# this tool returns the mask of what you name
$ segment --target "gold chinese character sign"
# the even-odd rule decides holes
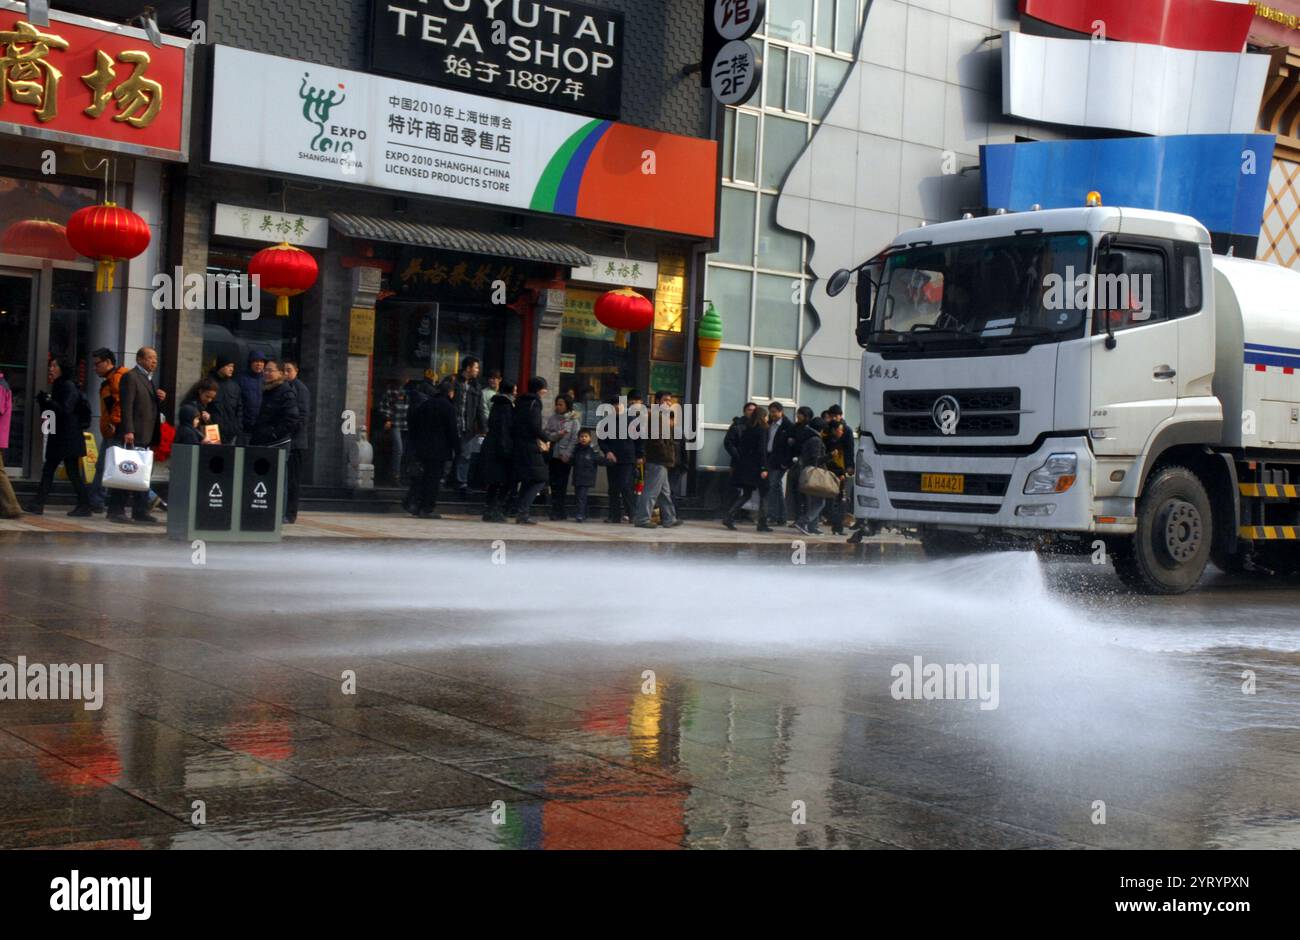
[[[5,97],[17,104],[34,107],[37,120],[47,123],[57,115],[58,88],[63,73],[48,60],[51,50],[65,50],[69,48],[69,42],[58,35],[43,33],[25,21],[19,21],[12,30],[0,31],[0,47],[4,50],[0,57],[0,105],[6,104]]]
[[[33,136],[181,159],[186,155],[185,89],[191,73],[189,41],[165,35],[161,48],[150,47],[144,35],[134,30],[105,32],[64,14],[52,12],[50,26],[37,27],[11,13],[0,12],[0,133],[34,133],[14,128],[38,128]]]

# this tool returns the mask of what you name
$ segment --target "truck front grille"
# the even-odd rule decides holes
[[[1020,432],[1021,393],[1019,388],[991,389],[886,391],[883,396],[883,413],[885,433],[890,436],[921,437],[945,436],[932,417],[937,402],[945,396],[951,396],[958,402],[961,413],[954,437],[988,437],[1017,436]]]
[[[1000,508],[1000,504],[987,504],[963,503],[947,501],[907,500],[890,499],[890,503],[896,509],[932,512],[941,512],[975,514],[996,514]]]

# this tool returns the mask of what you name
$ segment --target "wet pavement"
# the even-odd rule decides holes
[[[617,546],[482,546],[304,541],[275,547],[210,546],[200,566],[186,547],[148,539],[90,540],[41,534],[0,537],[0,664],[102,664],[103,707],[89,711],[83,701],[0,701],[0,848],[1069,848],[1300,847],[1300,587],[1212,577],[1201,593],[1171,600],[1123,595],[1106,569],[1015,554],[940,562],[898,558],[730,558],[714,550],[658,558]],[[898,699],[898,669],[922,662],[997,666],[996,698]]]

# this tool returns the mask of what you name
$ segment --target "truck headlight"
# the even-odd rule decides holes
[[[1078,464],[1078,456],[1074,454],[1054,454],[1049,457],[1044,465],[1029,474],[1024,489],[1024,495],[1044,495],[1065,493],[1077,482]]]
[[[863,488],[875,488],[875,481],[873,468],[863,459],[863,455],[859,454],[856,469],[855,477],[857,486]]]

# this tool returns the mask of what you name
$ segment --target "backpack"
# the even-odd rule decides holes
[[[77,401],[74,407],[74,414],[79,426],[80,430],[85,431],[91,427],[92,419],[92,415],[89,403],[84,393],[79,392]]]

